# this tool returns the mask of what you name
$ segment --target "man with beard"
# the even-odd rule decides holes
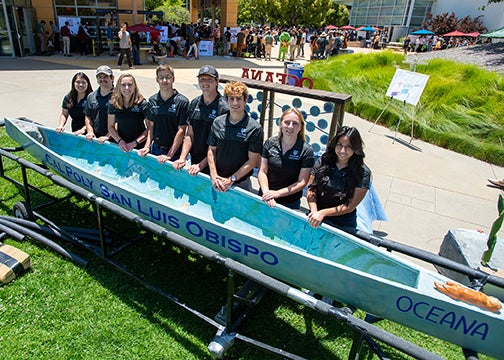
[[[84,111],[85,115],[86,137],[91,142],[93,138],[97,138],[98,143],[102,143],[110,138],[107,126],[108,112],[108,107],[110,99],[114,86],[114,78],[112,69],[106,65],[100,65],[96,71],[96,78],[99,85],[98,89],[90,93],[87,98],[87,103]]]

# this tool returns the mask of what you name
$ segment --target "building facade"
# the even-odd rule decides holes
[[[430,12],[435,15],[454,12],[459,19],[468,16],[475,18],[481,15],[484,24],[489,30],[493,30],[504,27],[504,3],[493,4],[487,5],[487,0],[352,0],[335,0],[339,3],[346,5],[350,11],[349,23],[353,26],[377,26],[384,29],[389,35],[389,40],[394,41],[406,35],[412,30],[419,29],[425,20],[427,13]]]
[[[0,0],[2,5],[0,12],[0,57],[20,57],[37,52],[40,47],[39,38],[34,34],[41,20],[46,20],[45,31],[50,36],[49,21],[53,21],[59,29],[64,25],[65,20],[70,20],[72,32],[77,32],[73,25],[86,24],[91,36],[97,38],[97,30],[104,37],[106,24],[111,21],[116,29],[120,23],[125,21],[131,24],[142,23],[146,21],[146,16],[141,14],[144,9],[144,0]],[[216,7],[221,7],[221,23],[225,26],[236,26],[237,16],[238,0],[187,0],[187,8],[191,14],[191,21],[194,23],[198,21],[198,13],[201,8],[210,8],[214,17]]]
[[[73,24],[87,24],[91,35],[95,34],[99,27],[105,29],[106,24],[111,20],[117,27],[118,21],[128,21],[130,24],[137,21],[141,22],[145,20],[143,16],[133,15],[133,10],[143,9],[143,0],[137,0],[9,0],[2,0],[2,11],[0,11],[0,56],[6,56],[19,57],[28,54],[35,53],[39,45],[39,40],[34,34],[41,19],[46,22],[45,29],[46,35],[50,35],[52,31],[49,25],[49,21],[54,22],[58,28],[64,25],[65,20],[69,20]],[[129,13],[117,13],[118,9],[128,9]],[[72,33],[77,31],[72,28]]]

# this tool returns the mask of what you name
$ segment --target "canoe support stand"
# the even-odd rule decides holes
[[[381,359],[388,359],[374,339],[385,343],[408,355],[418,359],[441,359],[440,357],[418,346],[373,325],[376,319],[367,314],[365,321],[352,315],[355,309],[348,306],[336,308],[301,291],[232,259],[224,257],[218,253],[142,218],[110,202],[91,193],[56,175],[44,168],[12,154],[13,150],[23,150],[18,148],[14,149],[0,148],[0,176],[23,189],[25,200],[24,207],[18,206],[18,217],[36,218],[48,225],[42,228],[62,240],[78,245],[98,256],[139,282],[147,288],[163,296],[216,328],[218,332],[208,346],[210,353],[217,358],[222,358],[227,350],[231,347],[236,339],[286,358],[299,360],[304,358],[235,332],[242,322],[268,291],[272,290],[297,302],[345,323],[356,332],[348,359],[358,359],[362,343],[366,340],[370,349]],[[111,242],[109,230],[105,228],[102,210],[107,210],[141,226],[147,233],[163,237],[178,245],[224,266],[228,271],[227,302],[213,319],[190,307],[175,297],[145,279],[114,259],[113,256],[144,237],[144,234],[112,250],[108,249]],[[97,230],[60,227],[32,210],[41,208],[70,198],[76,195],[92,203],[96,216]],[[27,173],[28,169],[47,177],[55,184],[68,190],[70,194],[58,199],[29,184]],[[477,279],[484,277],[479,271],[444,258],[442,265]],[[0,236],[4,238],[7,229],[9,236],[19,239],[18,233],[9,226],[15,227],[17,221],[27,221],[22,225],[27,227],[28,221],[23,219],[0,219]],[[4,158],[8,158],[21,166],[22,182],[10,177],[5,173]],[[35,207],[31,206],[30,191],[36,191],[50,198],[49,202]],[[235,273],[250,279],[235,294]],[[485,281],[500,284],[500,279],[485,274]],[[477,354],[465,349],[464,354],[467,359],[477,359]],[[64,254],[65,250],[58,245],[58,252],[72,259],[71,255]],[[375,243],[384,241],[372,237],[365,240]],[[80,258],[77,262],[85,266],[88,262]],[[33,230],[28,236],[35,237]],[[91,243],[99,240],[99,245]],[[389,251],[393,248],[387,243]],[[42,226],[32,222],[36,226]]]

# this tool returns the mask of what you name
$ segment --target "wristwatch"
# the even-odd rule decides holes
[[[231,178],[230,177],[232,183],[235,183],[237,179],[235,175],[232,175]]]

